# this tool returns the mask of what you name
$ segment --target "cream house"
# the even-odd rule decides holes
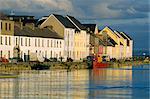
[[[74,39],[74,44],[75,42],[74,49],[74,57],[76,61],[82,60],[82,59],[87,57],[88,55],[89,57],[89,48],[88,44],[89,46],[90,35],[91,34],[87,33],[86,29],[77,19],[72,16],[66,16],[67,19],[76,27]]]

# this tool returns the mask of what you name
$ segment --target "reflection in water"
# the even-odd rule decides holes
[[[149,97],[149,68],[148,64],[143,66],[138,66],[134,67],[128,66],[125,68],[110,68],[106,69],[88,70],[79,70],[68,72],[64,70],[48,71],[23,71],[20,73],[18,78],[10,79],[0,79],[0,99],[111,99],[109,98],[118,99],[148,99]]]

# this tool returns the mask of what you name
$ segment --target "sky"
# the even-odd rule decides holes
[[[149,41],[150,35],[149,27],[150,23],[149,18],[150,14],[150,10],[149,6],[150,2],[149,0],[0,0],[0,11],[2,11],[8,14],[12,11],[14,11],[16,15],[33,15],[37,18],[39,18],[43,16],[47,16],[51,14],[52,13],[64,15],[71,15],[75,17],[81,21],[83,23],[95,23],[100,27],[98,28],[102,29],[106,26],[110,26],[112,29],[125,32],[126,33],[133,38],[134,42],[134,49],[145,49],[150,50],[150,43],[149,45],[150,39]]]

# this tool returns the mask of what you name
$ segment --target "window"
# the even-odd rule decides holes
[[[7,31],[7,23],[5,23],[5,27]]]
[[[9,37],[9,45],[11,45],[11,37]]]
[[[31,46],[30,37],[29,39],[29,46]]]
[[[47,47],[49,47],[49,40],[47,40]]]
[[[61,57],[61,50],[59,53],[59,57]]]
[[[7,37],[5,37],[5,45],[7,45]]]
[[[51,47],[53,47],[53,41],[51,39]]]
[[[54,49],[56,46],[56,42],[54,40]]]
[[[18,45],[18,38],[16,38],[16,45]]]
[[[57,49],[58,47],[58,40],[57,42]]]
[[[9,31],[11,31],[11,24],[9,24]]]
[[[1,30],[3,27],[3,25],[1,21]]]
[[[42,47],[44,47],[44,40],[42,40]]]
[[[1,46],[3,44],[2,40],[3,41],[2,35],[0,38],[0,42]]]
[[[40,39],[38,39],[38,47],[40,47]]]
[[[8,51],[8,58],[10,58],[10,51]]]
[[[37,39],[35,39],[35,47],[37,47]]]
[[[28,50],[28,55],[30,55],[30,50]]]
[[[47,51],[45,51],[45,56],[47,59]]]
[[[27,46],[27,38],[25,38],[25,46]]]
[[[60,43],[60,49],[62,45],[61,44],[61,40]]]
[[[1,50],[0,55],[2,58],[3,53]]]
[[[21,38],[21,46],[23,46],[23,38]]]
[[[50,53],[50,57],[52,58],[52,50]]]

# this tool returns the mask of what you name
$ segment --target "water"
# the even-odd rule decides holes
[[[18,78],[12,78],[0,79],[0,99],[149,99],[149,69],[150,69],[149,65],[143,65],[139,66],[125,66],[121,68],[109,68],[105,69],[89,70],[77,70],[69,72],[65,70],[37,71],[22,71],[18,76]]]

